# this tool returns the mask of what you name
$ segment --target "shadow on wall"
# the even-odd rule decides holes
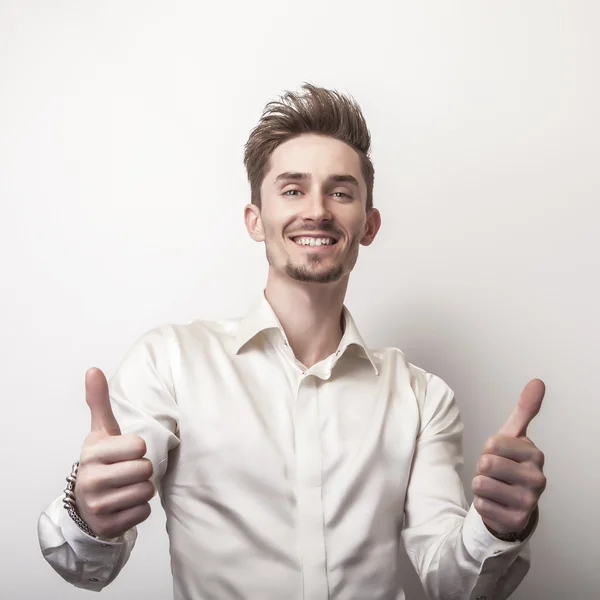
[[[395,316],[381,321],[380,345],[396,347],[402,351],[409,362],[443,379],[454,390],[464,422],[465,418],[461,396],[461,383],[468,379],[466,374],[472,374],[481,360],[481,353],[486,351],[481,341],[486,339],[485,332],[477,331],[477,325],[464,308],[436,303],[422,304],[406,307],[400,315],[395,306],[388,306],[378,314]],[[407,600],[428,600],[419,578],[410,561],[402,543],[399,543],[398,576],[404,590]],[[470,488],[472,476],[472,467],[467,459],[460,473],[468,503],[472,502],[472,494]],[[397,323],[391,330],[389,323]]]

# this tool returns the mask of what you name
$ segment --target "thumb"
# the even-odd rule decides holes
[[[527,384],[523,390],[519,400],[505,424],[499,429],[498,434],[514,437],[522,437],[527,435],[527,427],[540,410],[545,393],[545,386],[544,382],[538,379],[533,379]]]
[[[91,412],[91,431],[104,432],[109,435],[120,435],[121,433],[119,425],[113,413],[110,403],[108,384],[104,374],[99,368],[91,368],[86,373],[85,381],[86,395],[86,400]]]

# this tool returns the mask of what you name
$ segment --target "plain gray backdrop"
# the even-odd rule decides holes
[[[361,252],[346,301],[369,344],[401,347],[408,360],[442,377],[456,393],[465,424],[465,484],[468,496],[482,444],[507,418],[526,382],[539,376],[548,386],[544,406],[528,433],[546,455],[547,489],[541,500],[541,521],[532,543],[533,566],[514,600],[592,600],[600,589],[599,450],[599,224],[599,4],[592,1],[456,1],[424,2],[331,0],[230,2],[159,1],[4,1],[0,2],[0,193],[2,425],[0,460],[3,479],[0,597],[9,600],[84,599],[91,595],[62,581],[42,559],[35,530],[40,511],[60,493],[90,425],[83,387],[85,369],[98,365],[109,377],[138,336],[159,324],[242,315],[262,290],[267,270],[263,247],[250,241],[242,224],[242,208],[250,197],[242,162],[243,144],[266,102],[306,81],[352,94],[362,106],[373,137],[376,203],[384,223],[375,244]],[[162,600],[173,596],[163,511],[156,497],[128,565],[101,598]],[[403,564],[409,600],[424,599],[414,574]]]

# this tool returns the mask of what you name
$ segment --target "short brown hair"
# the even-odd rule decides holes
[[[374,167],[370,158],[371,137],[360,107],[352,97],[345,96],[336,91],[324,89],[305,82],[302,86],[306,93],[302,95],[287,91],[279,99],[268,103],[257,126],[252,130],[245,146],[244,161],[251,188],[251,202],[261,208],[260,188],[269,167],[269,159],[274,150],[285,141],[306,133],[318,134],[332,137],[348,144],[359,154],[362,173],[366,183],[367,193],[366,210],[373,208]]]

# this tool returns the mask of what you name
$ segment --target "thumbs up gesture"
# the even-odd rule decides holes
[[[149,500],[154,496],[154,487],[150,480],[153,470],[151,461],[145,457],[146,443],[140,436],[129,434],[123,436],[110,404],[108,385],[106,378],[100,369],[89,369],[85,376],[86,400],[91,412],[91,429],[83,444],[74,494],[78,513],[96,535],[102,538],[117,537],[132,527],[147,519],[150,514]]]
[[[545,385],[540,379],[533,379],[526,385],[515,408],[505,424],[484,445],[482,454],[477,466],[477,474],[472,481],[472,489],[474,493],[474,506],[488,527],[500,533],[513,533],[525,529],[546,486],[546,479],[543,473],[544,455],[526,435],[528,425],[540,410],[545,392]]]

